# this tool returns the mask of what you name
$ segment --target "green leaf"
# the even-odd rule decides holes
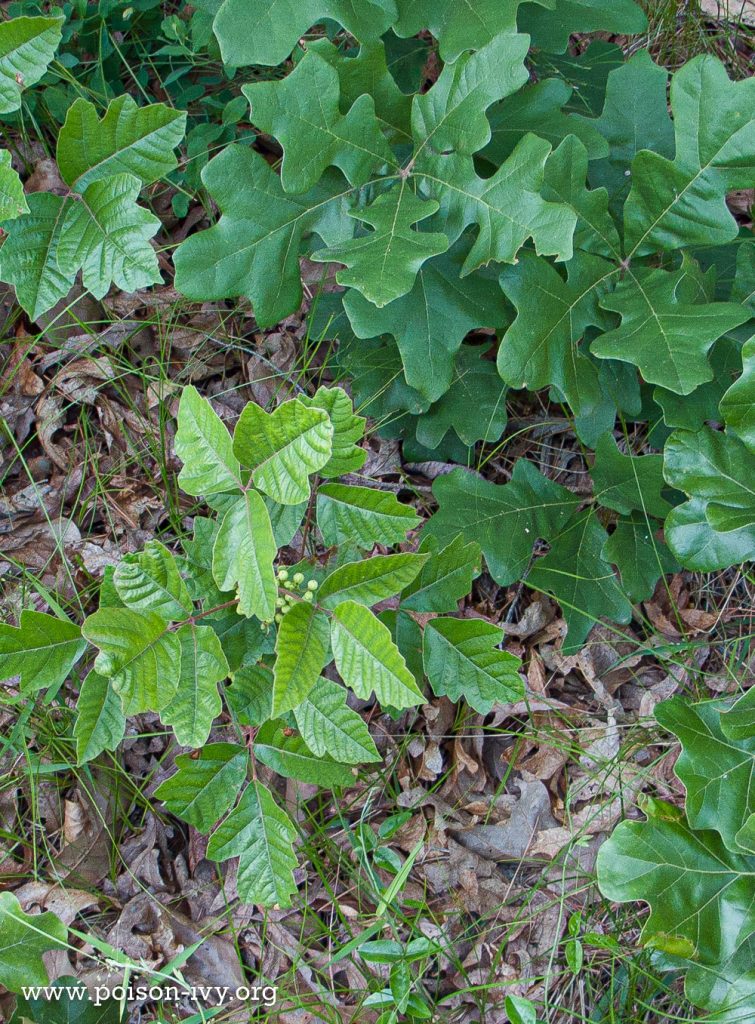
[[[485,358],[488,350],[484,347],[463,345],[455,357],[454,376],[447,391],[418,419],[416,433],[418,442],[429,448],[436,448],[451,429],[463,443],[471,447],[477,440],[497,441],[503,434],[507,421],[506,395],[507,389],[503,387],[495,363]],[[473,408],[476,414],[469,415]]]
[[[114,751],[122,740],[125,733],[126,722],[120,699],[113,688],[111,680],[101,676],[96,671],[90,671],[81,685],[73,734],[76,740],[77,764],[81,765],[92,760],[105,750]]]
[[[168,620],[181,621],[193,613],[193,604],[186,585],[181,576],[174,556],[156,539],[147,542],[141,552],[125,555],[116,568],[113,579],[118,594],[126,607],[154,612]]]
[[[111,997],[99,998],[96,1004],[88,994],[85,986],[79,986],[78,978],[64,974],[45,988],[50,990],[36,999],[29,991],[29,999],[21,995],[17,996],[15,1011],[9,1019],[7,1024],[25,1024],[30,1021],[40,1024],[122,1024],[123,1018],[120,1001]]]
[[[322,409],[328,416],[333,427],[332,452],[330,459],[318,472],[321,477],[333,478],[355,472],[363,466],[368,453],[357,444],[364,437],[366,420],[362,417],[354,414],[352,401],[342,388],[320,386],[313,398],[303,395],[298,397],[298,401],[307,406]]]
[[[374,101],[375,113],[382,128],[401,141],[409,139],[410,114],[412,99],[402,91],[397,81],[401,68],[394,56],[386,52],[386,45],[393,47],[401,42],[392,35],[383,40],[361,44],[357,53],[352,50],[345,53],[323,37],[308,43],[308,50],[316,53],[337,69],[340,86],[340,110],[345,114],[363,94],[370,94]],[[420,40],[411,40],[418,45],[423,64],[427,46]]]
[[[755,558],[755,530],[751,525],[721,534],[712,528],[706,516],[708,502],[704,499],[696,497],[673,509],[667,518],[664,531],[666,540],[672,552],[682,565],[693,570],[708,572],[749,561]]]
[[[95,105],[80,97],[70,106],[58,137],[57,160],[62,177],[74,191],[81,193],[94,181],[100,181],[112,175],[125,173],[135,176],[144,186],[166,176],[178,165],[173,151],[183,139],[186,125],[186,114],[160,103],[139,107],[129,95],[122,95],[111,101],[104,116],[99,120]]]
[[[22,91],[37,83],[45,73],[54,56],[61,39],[64,16],[50,17],[15,17],[0,24],[0,114],[8,114],[20,108]]]
[[[229,666],[218,637],[209,625],[196,625],[192,623],[182,627],[177,634],[181,647],[181,662],[179,687],[171,700],[161,711],[160,716],[163,723],[171,726],[180,745],[198,748],[207,742],[214,719],[221,713],[222,705],[216,684],[229,675]]]
[[[392,24],[396,16],[394,0],[261,0],[223,0],[214,22],[214,30],[219,42],[224,63],[235,67],[253,64],[274,66],[284,61],[308,30],[325,18],[335,20],[360,41],[376,41]]]
[[[254,484],[279,504],[294,505],[307,501],[310,493],[309,475],[316,473],[328,463],[332,454],[333,425],[325,411],[295,399],[283,403],[271,415],[255,403],[248,403],[242,412],[234,433],[233,450],[242,465],[251,469]]]
[[[6,680],[20,675],[21,689],[28,693],[60,685],[66,678],[86,649],[86,643],[78,626],[70,621],[30,610],[22,610],[18,628],[0,622],[0,679]]]
[[[755,538],[755,457],[736,436],[715,431],[707,427],[696,433],[676,430],[668,440],[664,450],[664,473],[667,481],[691,497],[701,499],[706,503],[705,514],[707,521],[715,531],[726,533],[748,528]]]
[[[653,398],[663,411],[663,420],[667,427],[696,431],[709,422],[720,422],[719,406],[735,374],[742,369],[742,349],[729,335],[725,335],[715,343],[708,356],[714,379],[699,386],[689,395],[683,396],[657,386],[653,392]]]
[[[12,992],[20,993],[23,987],[34,985],[45,986],[49,981],[48,973],[41,955],[48,950],[61,950],[67,945],[67,929],[59,918],[52,912],[28,915],[23,911],[15,895],[7,891],[0,893],[0,983]],[[18,19],[23,20],[48,20],[44,19]]]
[[[737,254],[735,274],[735,278],[732,288],[730,299],[744,303],[755,315],[755,244],[739,246]]]
[[[655,64],[646,50],[641,50],[608,75],[605,100],[601,116],[596,119],[575,119],[581,124],[598,130],[609,146],[609,153],[605,158],[590,164],[590,179],[592,184],[605,187],[611,197],[612,206],[618,207],[626,197],[632,183],[631,168],[635,157],[640,150],[646,149],[667,158],[674,155],[673,125],[668,113],[667,96],[668,70]]]
[[[423,29],[428,29],[439,40],[441,56],[444,62],[453,63],[465,49],[478,50],[500,35],[515,32],[517,11],[522,0],[474,0],[470,3],[460,4],[455,0],[397,0],[398,18],[394,30],[399,36],[406,37],[414,36]],[[551,9],[554,5],[553,0],[537,0]]]
[[[29,212],[15,220],[0,251],[0,274],[3,280],[14,286],[19,304],[26,310],[32,320],[36,320],[68,294],[75,280],[76,272],[70,265],[59,266],[58,255],[62,225],[69,207],[69,200],[53,194],[35,193],[27,196]]]
[[[730,80],[722,63],[711,55],[699,55],[674,74],[671,85],[671,106],[673,111],[676,152],[673,162],[658,153],[642,150],[632,164],[632,188],[625,207],[625,244],[630,258],[662,250],[673,250],[697,244],[710,245],[724,244],[737,237],[738,227],[726,204],[726,195],[730,190],[750,187],[755,173],[755,79],[734,82]]]
[[[237,587],[239,601],[238,613],[247,616],[255,616],[264,621],[273,620],[277,590],[273,565],[277,552],[269,515],[262,496],[250,489],[230,508],[223,518],[213,549],[213,575],[221,592]]]
[[[528,37],[515,34],[500,34],[476,52],[463,54],[455,61],[445,65],[433,86],[424,94],[418,93],[413,100],[411,122],[413,135],[420,148],[427,146],[440,153],[450,150],[471,155],[482,149],[490,139],[491,131],[486,112],[490,105],[514,92],[527,82],[529,74],[524,65],[529,45]]]
[[[237,806],[212,834],[206,855],[210,860],[221,861],[239,856],[238,889],[240,897],[247,902],[280,907],[290,906],[290,895],[297,891],[292,872],[297,863],[292,847],[297,835],[295,827],[286,813],[278,806],[269,790],[259,782],[254,781],[247,786]]]
[[[462,246],[425,263],[419,270],[413,287],[409,293],[379,309],[355,290],[348,290],[344,298],[344,307],[355,335],[364,339],[390,333],[396,340],[400,351],[407,383],[429,401],[435,401],[448,391],[453,378],[454,358],[467,334],[476,327],[497,327],[508,320],[503,296],[492,275],[478,274],[463,280],[459,279],[465,253]]]
[[[659,724],[673,733],[681,740],[682,752],[675,762],[674,771],[686,790],[685,810],[690,826],[697,830],[709,829],[718,832],[727,848],[735,854],[755,853],[753,837],[743,844],[745,826],[751,816],[755,814],[755,787],[751,784],[755,773],[755,738],[736,740],[727,737],[722,731],[721,712],[726,705],[721,700],[691,704],[685,698],[674,698],[658,705],[654,711]]]
[[[231,808],[245,780],[249,763],[249,754],[245,747],[228,743],[214,743],[202,747],[197,758],[188,754],[179,754],[175,760],[177,771],[162,783],[155,791],[154,796],[165,803],[168,810],[204,834]]]
[[[529,133],[517,145],[509,157],[490,178],[478,177],[472,157],[457,154],[439,155],[423,154],[417,165],[417,171],[424,189],[441,207],[431,226],[444,232],[453,244],[467,226],[476,225],[479,231],[462,269],[465,275],[490,262],[516,263],[518,251],[532,237],[538,255],[551,255],[560,260],[569,260],[573,252],[572,243],[576,221],[575,213],[562,204],[548,202],[541,197],[546,162],[551,150],[551,144]]]
[[[455,611],[459,600],[470,593],[473,581],[481,569],[481,555],[479,546],[476,542],[467,543],[460,534],[445,547],[438,550],[429,533],[421,549],[434,548],[416,579],[402,592],[401,607],[406,610],[424,612],[442,612]]]
[[[156,253],[148,241],[160,227],[160,220],[136,202],[142,185],[138,178],[124,173],[93,181],[80,197],[72,197],[67,207],[57,246],[58,264],[74,271],[81,269],[84,286],[97,298],[103,298],[113,283],[122,290],[131,292],[161,281]]]
[[[539,79],[543,79],[548,75],[556,75],[575,91],[567,104],[568,110],[597,117],[603,107],[610,72],[625,64],[623,51],[616,43],[608,42],[598,38],[590,41],[585,49],[576,55],[566,52],[561,55],[543,52],[531,54],[531,59]]]
[[[263,499],[270,516],[276,546],[280,548],[290,544],[302,524],[307,508],[307,502],[295,505],[280,505],[265,495]]]
[[[755,451],[755,336],[744,344],[742,351],[742,360],[743,368],[741,376],[725,393],[720,404],[720,410],[729,429],[735,432],[742,441],[751,451]]]
[[[620,327],[597,338],[590,350],[599,357],[617,359],[637,366],[646,381],[658,384],[680,395],[688,395],[699,385],[712,379],[713,375],[707,354],[714,342],[724,334],[748,319],[748,312],[736,303],[690,301],[694,284],[686,266],[672,274],[663,270],[645,268],[630,272],[611,295],[602,298],[601,307],[621,314],[622,322]]]
[[[276,717],[296,707],[308,694],[317,682],[327,659],[329,642],[329,628],[327,618],[310,604],[299,600],[283,617],[277,633],[272,710],[271,714]]]
[[[541,475],[532,464],[523,459],[516,461],[510,484],[497,485],[463,469],[457,469],[440,477],[435,481],[432,489],[440,507],[427,523],[423,535],[431,535],[441,544],[447,544],[459,536],[480,545],[493,578],[502,585],[508,585],[522,577],[531,558],[534,544],[538,537],[549,541],[565,528],[580,502],[579,497]]]
[[[347,786],[355,782],[351,767],[340,764],[327,754],[316,756],[307,746],[301,736],[287,735],[284,726],[278,722],[268,722],[261,727],[255,739],[254,751],[257,758],[281,776],[330,788]]]
[[[556,269],[543,259],[530,255],[523,256],[516,266],[505,269],[501,276],[501,288],[517,309],[517,318],[502,338],[497,361],[499,375],[512,387],[533,390],[554,385],[569,403],[576,415],[589,415],[601,402],[601,390],[596,366],[580,350],[579,343],[588,325],[602,323],[598,301],[608,290],[616,273],[616,267],[598,256],[579,254],[567,264],[568,279],[565,283]]]
[[[591,160],[608,155],[608,147],[604,139],[594,127],[592,120],[578,118],[566,110],[575,94],[573,89],[560,79],[547,78],[526,87],[492,108],[489,113],[491,129],[491,140],[480,156],[497,168],[509,158],[523,138],[532,133],[551,144],[554,148],[570,136],[577,136],[584,145]]]
[[[404,660],[391,638],[388,628],[379,621],[369,609],[352,601],[346,601],[334,609],[331,620],[331,641],[337,669],[344,681],[360,698],[367,699],[373,690],[380,704],[399,709],[419,705],[424,698]]]
[[[654,527],[642,513],[635,512],[627,519],[621,519],[602,547],[601,558],[615,565],[620,572],[622,588],[630,600],[636,603],[646,600],[652,596],[658,579],[665,574],[678,571],[680,567],[665,543],[654,536]]]
[[[299,197],[284,193],[279,178],[262,155],[245,146],[231,144],[202,170],[202,182],[222,213],[219,222],[209,229],[191,236],[178,247],[174,256],[177,289],[188,298],[202,301],[247,296],[253,304],[257,325],[264,327],[277,323],[300,307],[302,296],[299,263],[299,249],[304,235],[315,230],[330,243],[353,235],[354,224],[345,214],[345,200],[351,191],[336,174],[326,176],[311,192]]]
[[[113,688],[121,698],[125,715],[132,715],[147,711],[159,711],[167,705],[178,688],[180,673],[181,644],[176,634],[169,631],[167,622],[154,612],[138,612],[130,609],[109,608],[100,610],[87,618],[82,628],[83,635],[100,650],[94,666],[98,673],[111,679]]]
[[[230,434],[208,401],[192,385],[182,389],[178,414],[178,427],[175,440],[175,451],[184,464],[179,474],[178,483],[184,492],[194,496],[236,491],[241,487],[240,466],[233,452],[233,443]]]
[[[352,185],[362,185],[381,164],[396,166],[390,149],[380,130],[372,97],[366,93],[358,97],[345,115],[340,112],[340,88],[338,70],[316,53],[309,51],[284,80],[260,81],[243,87],[242,91],[251,104],[253,122],[266,132],[276,137],[284,150],[281,179],[284,190],[290,193],[303,193],[314,187],[328,166],[338,166]]]
[[[351,541],[361,548],[370,549],[379,544],[390,546],[404,542],[408,532],[419,524],[420,520],[413,508],[402,503],[390,492],[341,484],[326,484],[319,488],[317,496],[317,522],[326,544],[333,545]]]
[[[234,673],[232,685],[225,688],[226,702],[234,717],[242,725],[259,726],[271,718],[272,710],[273,672],[267,665],[261,664],[245,664]]]
[[[588,153],[585,147],[575,135],[569,135],[549,157],[546,164],[543,194],[545,199],[562,203],[573,210],[577,218],[577,225],[574,236],[575,248],[619,261],[621,247],[618,232],[609,211],[609,194],[603,187],[590,190],[585,187],[588,168]]]
[[[603,559],[602,553],[607,535],[593,511],[589,511],[580,514],[553,539],[548,554],[534,563],[527,577],[528,584],[552,594],[559,601],[568,630],[563,649],[565,653],[575,653],[584,643],[592,627],[603,617],[625,625],[631,620],[632,607],[620,587],[612,567]]]
[[[654,799],[647,802],[648,820],[641,822],[623,822],[600,848],[597,863],[599,883],[603,894],[609,899],[621,902],[640,900],[650,905],[651,911],[643,927],[642,942],[709,966],[720,964],[741,951],[746,954],[755,929],[755,911],[752,900],[753,859],[731,854],[715,831],[693,831],[675,808]]]
[[[329,753],[336,761],[346,764],[380,761],[380,757],[366,725],[359,714],[347,706],[347,691],[339,684],[322,677],[305,699],[294,709],[296,723],[304,741],[314,755],[321,757]]]
[[[721,727],[725,736],[733,740],[752,739],[755,735],[755,688],[751,687],[747,692],[737,699],[733,705],[721,714]]]
[[[483,715],[489,713],[494,704],[506,704],[522,699],[524,695],[524,685],[518,674],[522,661],[498,648],[504,637],[503,630],[481,619],[435,618],[428,623],[424,632],[423,653],[424,669],[436,696],[448,696],[454,703],[464,698],[470,706]]]
[[[382,556],[377,555],[362,561],[345,563],[327,577],[317,593],[318,600],[325,608],[333,608],[347,600],[370,606],[393,596],[412,583],[430,556],[423,554],[402,553]]]
[[[623,454],[612,435],[604,434],[597,444],[594,464],[590,472],[594,486],[596,500],[603,506],[625,514],[635,510],[646,515],[664,518],[672,507],[660,494],[665,486],[663,474],[663,455],[632,456]]]
[[[10,152],[6,150],[0,150],[0,220],[5,221],[13,220],[22,215],[29,213],[29,208],[20,178],[12,166],[12,157]]]
[[[558,54],[566,50],[571,34],[602,31],[627,35],[643,32],[647,26],[647,19],[640,5],[630,0],[613,0],[609,5],[600,0],[558,0],[551,10],[541,10],[530,4],[526,5],[520,16],[519,23],[521,29],[531,34],[533,46]]]
[[[448,250],[448,240],[444,234],[414,231],[413,225],[435,213],[439,206],[435,201],[423,201],[412,191],[406,180],[379,197],[369,207],[350,210],[350,215],[370,225],[374,230],[326,249],[317,250],[311,257],[316,262],[340,262],[350,269],[338,271],[336,277],[339,284],[353,287],[375,306],[382,307],[411,291],[420,268],[428,259]]]

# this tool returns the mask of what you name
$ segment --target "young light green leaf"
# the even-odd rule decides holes
[[[349,540],[364,549],[370,549],[377,544],[392,545],[405,541],[407,532],[417,526],[420,521],[413,508],[399,502],[392,493],[342,484],[326,484],[319,488],[317,498],[317,521],[326,544],[333,545]]]
[[[224,63],[234,67],[255,64],[274,66],[285,61],[301,37],[324,18],[335,20],[360,41],[375,41],[391,26],[396,16],[395,0],[360,0],[359,4],[351,0],[222,0],[213,26],[220,45]]]
[[[755,79],[734,82],[730,80],[722,63],[711,54],[696,56],[673,75],[671,86],[671,106],[673,111],[676,148],[674,161],[643,148],[632,164],[632,188],[625,207],[625,244],[629,258],[664,250],[674,250],[691,246],[725,244],[736,237],[739,228],[726,203],[727,193],[734,189],[750,187],[755,171]]]
[[[326,662],[328,652],[329,630],[327,618],[310,604],[299,600],[283,617],[278,630],[276,645],[272,715],[276,717],[296,707],[308,694],[316,683]]]
[[[181,576],[174,556],[157,539],[146,542],[142,551],[125,555],[116,568],[113,579],[118,594],[125,605],[134,609],[154,612],[168,620],[179,621],[189,617],[193,611],[193,604],[186,585]]]
[[[105,750],[114,751],[125,735],[126,722],[121,702],[112,685],[112,681],[92,670],[88,674],[82,683],[77,705],[77,711],[73,734],[76,740],[77,762],[80,765],[92,760]]]
[[[23,186],[17,172],[12,168],[12,157],[10,152],[6,150],[0,150],[0,221],[9,221],[29,212],[29,207],[23,190]]]
[[[737,854],[755,853],[752,836],[743,843],[739,840],[748,821],[755,812],[755,787],[751,784],[755,773],[755,736],[737,740],[727,737],[722,730],[722,712],[727,705],[721,701],[709,701],[692,704],[684,698],[673,698],[658,705],[654,711],[659,724],[673,733],[681,740],[682,750],[674,765],[675,773],[685,787],[686,795],[685,807],[687,818],[692,828],[698,830],[712,829],[718,832],[727,848]]]
[[[180,143],[185,133],[186,114],[160,103],[139,107],[130,95],[122,95],[111,101],[104,116],[99,120],[95,105],[79,97],[68,109],[65,122],[60,130],[57,145],[57,161],[62,177],[74,191],[82,194],[93,181],[99,181],[112,175],[126,173],[132,175],[147,185],[169,174],[178,164],[173,151]]]
[[[283,80],[259,81],[243,87],[242,91],[251,104],[253,122],[266,132],[276,137],[284,151],[280,180],[286,192],[303,193],[314,187],[328,166],[338,166],[352,186],[362,185],[381,164],[395,165],[393,156],[380,130],[372,97],[368,94],[361,95],[344,116],[339,112],[340,88],[338,70],[315,52],[308,51],[290,74]]]
[[[336,761],[346,764],[380,761],[380,756],[365,723],[359,714],[347,706],[347,691],[337,683],[321,677],[306,698],[294,709],[296,723],[305,743],[316,756],[331,755]]]
[[[297,833],[288,815],[278,806],[269,790],[259,782],[254,781],[247,786],[237,806],[213,833],[208,844],[207,855],[210,860],[220,861],[239,856],[238,889],[240,897],[247,902],[280,907],[290,906],[290,897],[297,889],[292,875],[297,863],[293,848]]]
[[[0,892],[0,983],[13,993],[20,993],[23,987],[34,985],[46,986],[49,981],[48,973],[41,955],[49,950],[63,951],[67,943],[67,929],[59,918],[50,911],[41,914],[27,915],[23,910],[16,896],[10,892]],[[45,19],[18,19],[23,20],[49,20]]]
[[[249,763],[249,754],[245,747],[228,743],[214,743],[203,747],[196,758],[186,754],[178,755],[175,760],[177,772],[164,781],[155,791],[155,797],[165,803],[168,810],[203,833],[207,833],[223,814],[231,808],[245,780]]]
[[[386,626],[377,619],[369,609],[352,601],[345,601],[334,610],[331,620],[331,642],[337,669],[344,681],[360,697],[367,699],[373,690],[380,703],[399,709],[419,705],[424,698],[404,660],[394,643]]]
[[[676,272],[645,268],[630,273],[611,294],[601,299],[602,308],[619,313],[622,318],[622,326],[597,338],[590,350],[601,358],[618,359],[637,366],[646,381],[658,384],[678,394],[686,395],[713,376],[707,354],[717,338],[749,319],[749,312],[742,306],[734,303],[690,301],[689,270],[684,267]]]
[[[220,590],[225,591],[237,588],[239,601],[238,613],[248,617],[253,615],[264,621],[273,620],[277,590],[273,565],[277,552],[269,515],[262,498],[256,491],[248,490],[240,497],[224,516],[213,547],[213,575]]]
[[[393,596],[411,584],[429,557],[425,554],[401,553],[383,556],[377,555],[362,561],[346,563],[327,576],[318,592],[318,600],[325,608],[333,608],[348,599],[369,606]]]
[[[14,676],[20,676],[22,691],[33,692],[45,688],[57,686],[63,682],[86,649],[86,642],[79,627],[70,621],[30,610],[22,610],[18,627],[0,623],[0,679],[7,680]]]
[[[160,227],[160,220],[136,202],[142,183],[133,175],[123,173],[92,181],[80,198],[73,197],[67,207],[58,241],[57,256],[59,265],[75,271],[81,269],[84,286],[97,298],[102,298],[113,283],[124,291],[131,292],[161,281],[156,253],[148,242]]]
[[[423,652],[424,669],[436,696],[448,696],[454,703],[464,698],[470,706],[483,715],[489,713],[494,704],[507,704],[522,699],[524,695],[524,685],[518,673],[522,661],[512,655],[499,649],[504,635],[501,629],[481,619],[434,618],[428,623],[424,631]]]
[[[275,501],[287,505],[295,505],[306,501],[310,493],[309,475],[316,473],[328,463],[332,453],[333,426],[326,412],[316,407],[309,407],[297,399],[282,403],[271,415],[254,403],[247,404],[240,417],[234,433],[233,450],[242,465],[251,469],[253,483]]]
[[[330,459],[318,472],[321,477],[333,478],[355,472],[362,467],[367,457],[367,451],[358,445],[365,432],[365,418],[354,414],[352,401],[342,388],[320,386],[313,398],[303,395],[297,399],[306,406],[319,408],[326,412],[333,426],[332,451]]]
[[[347,786],[354,782],[353,770],[347,765],[338,763],[328,754],[316,755],[309,749],[301,736],[287,735],[287,729],[279,722],[268,722],[261,727],[255,739],[254,751],[257,758],[263,763],[284,777],[331,788]]]
[[[85,637],[101,650],[94,664],[96,671],[111,680],[113,688],[121,698],[125,715],[132,715],[147,711],[159,711],[169,703],[179,685],[181,648],[177,635],[169,630],[167,621],[153,612],[138,612],[130,609],[108,608],[94,613],[85,620],[82,630]]]
[[[455,611],[459,600],[470,593],[473,580],[481,571],[481,554],[479,545],[474,542],[466,543],[461,535],[454,538],[446,547],[439,549],[428,534],[421,550],[434,549],[416,579],[402,592],[401,607],[406,610],[424,612],[442,612]]]
[[[264,327],[277,323],[300,307],[302,296],[299,262],[300,242],[306,233],[315,231],[330,244],[352,236],[355,222],[346,215],[346,197],[350,192],[338,174],[328,175],[309,193],[296,197],[284,192],[279,178],[261,154],[245,146],[231,145],[207,164],[202,173],[202,181],[222,213],[219,222],[209,229],[191,236],[178,247],[174,256],[177,289],[190,299],[207,300],[247,296],[253,304],[257,325]]]
[[[632,456],[623,454],[612,435],[605,434],[600,439],[596,447],[595,461],[590,472],[594,486],[596,500],[603,506],[625,514],[635,510],[649,516],[665,517],[671,509],[670,504],[663,498],[661,493],[665,486],[663,474],[663,455]]]
[[[348,269],[339,271],[336,276],[339,284],[354,286],[368,301],[381,308],[412,290],[419,269],[430,258],[446,251],[449,245],[446,235],[415,230],[413,225],[437,212],[438,202],[421,200],[403,179],[400,184],[379,196],[371,206],[350,211],[350,215],[370,225],[374,230],[326,249],[317,250],[312,256],[313,261],[344,263]]]
[[[68,294],[75,280],[76,272],[70,265],[59,265],[58,254],[61,231],[71,201],[53,194],[35,193],[27,197],[29,212],[15,220],[0,251],[0,277],[14,286],[19,304],[26,310],[32,320],[36,320]]]
[[[415,141],[420,148],[427,146],[440,153],[451,150],[470,155],[482,149],[490,139],[490,127],[486,115],[487,108],[493,103],[514,92],[528,81],[529,74],[524,65],[529,45],[528,37],[512,33],[498,35],[474,53],[465,53],[452,63],[447,63],[431,89],[415,96],[412,108],[411,126]]]
[[[192,623],[181,627],[177,634],[181,647],[181,665],[179,686],[171,700],[160,712],[161,722],[172,727],[179,745],[197,748],[202,747],[208,739],[213,722],[221,712],[222,705],[216,684],[229,676],[229,666],[218,637],[209,625],[196,625]]]
[[[175,442],[176,453],[184,464],[179,474],[178,482],[183,491],[194,496],[236,491],[241,487],[240,466],[234,454],[231,435],[210,404],[193,386],[187,386],[182,390],[178,414],[178,426]]]
[[[61,39],[65,18],[61,15],[54,17],[15,17],[0,24],[0,114],[10,113],[21,107],[21,94],[23,90],[37,83],[45,73],[54,56]]]

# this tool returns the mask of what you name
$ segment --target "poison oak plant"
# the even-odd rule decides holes
[[[125,558],[103,582],[97,611],[79,624],[30,610],[23,612],[18,627],[0,624],[0,678],[20,677],[22,694],[60,685],[79,664],[95,661],[81,683],[74,731],[80,763],[118,747],[128,716],[155,711],[181,744],[196,751],[176,757],[177,772],[156,791],[169,809],[209,836],[208,856],[218,861],[240,856],[239,893],[250,902],[286,905],[293,891],[295,827],[271,790],[259,781],[255,765],[264,764],[281,775],[333,788],[352,785],[357,764],[378,762],[379,755],[362,717],[348,705],[349,692],[396,712],[422,704],[425,674],[435,693],[466,700],[480,713],[524,695],[516,658],[500,649],[504,631],[484,621],[453,616],[480,569],[479,547],[457,540],[441,550],[430,537],[421,550],[364,556],[375,548],[396,549],[419,523],[416,513],[391,493],[338,482],[339,476],[359,470],[367,454],[358,445],[365,426],[341,388],[321,388],[314,396],[289,400],[270,413],[251,403],[243,411],[232,436],[196,389],[186,388],[181,398],[175,448],[184,465],[177,481],[187,494],[204,498],[215,515],[194,519],[194,534],[178,557],[156,540]],[[282,554],[299,530],[310,555],[289,566]],[[217,719],[233,741],[206,743]],[[371,607],[392,598],[392,610],[375,615]]]

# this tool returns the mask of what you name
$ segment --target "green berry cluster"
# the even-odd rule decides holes
[[[313,579],[305,580],[304,574],[298,571],[290,577],[287,569],[281,567],[277,572],[277,579],[283,594],[276,599],[276,606],[278,610],[275,615],[275,622],[280,624],[284,615],[288,613],[297,601],[301,600],[310,604],[314,599],[314,594],[318,587],[318,582]],[[295,592],[303,589],[303,593],[299,595]]]

